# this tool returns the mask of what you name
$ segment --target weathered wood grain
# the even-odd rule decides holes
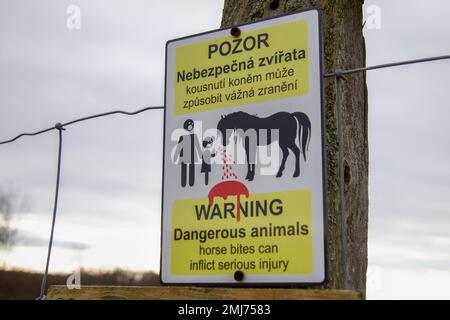
[[[338,156],[337,118],[335,83],[333,78],[325,80],[324,96],[326,124],[327,188],[328,220],[327,228],[329,280],[324,288],[343,289],[343,276],[341,238],[341,223],[347,223],[347,253],[349,280],[349,288],[356,290],[365,291],[366,285],[368,218],[368,171],[369,161],[368,138],[368,104],[365,72],[346,77],[343,84],[345,177],[345,194],[346,216],[343,222],[339,213],[339,179]],[[365,67],[365,43],[363,35],[363,0],[225,0],[221,27],[228,27],[314,7],[322,9],[324,57],[325,73],[338,69]]]
[[[162,286],[148,287],[125,287],[103,286],[85,286],[78,290],[76,289],[70,290],[65,286],[51,286],[48,291],[47,299],[52,300],[360,300],[365,298],[363,292],[338,290],[318,290],[302,289],[280,288],[234,288],[212,287],[178,287],[174,286],[166,287]]]

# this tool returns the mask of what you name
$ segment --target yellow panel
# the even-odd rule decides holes
[[[244,33],[238,38],[230,36],[176,48],[176,58],[174,79],[175,85],[174,110],[177,115],[256,103],[277,99],[306,95],[308,91],[308,27],[305,19]]]
[[[209,206],[207,198],[179,200],[173,202],[172,215],[171,246],[172,250],[171,263],[171,271],[173,275],[229,275],[238,270],[243,271],[246,275],[269,274],[307,274],[312,272],[312,221],[311,192],[307,190],[252,194],[249,198],[241,197],[240,220],[237,219],[237,200],[235,196],[230,196],[225,200],[215,197],[213,205]]]

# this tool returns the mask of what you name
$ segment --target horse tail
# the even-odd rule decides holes
[[[301,150],[303,154],[304,159],[306,162],[306,152],[309,148],[309,145],[311,137],[311,124],[310,120],[306,114],[302,112],[296,112],[292,114],[298,122],[298,126],[299,144],[301,144]]]

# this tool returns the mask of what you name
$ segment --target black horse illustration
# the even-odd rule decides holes
[[[289,149],[295,154],[295,166],[294,177],[300,176],[300,153],[302,152],[304,160],[306,161],[306,151],[308,147],[311,136],[311,122],[307,115],[301,112],[287,113],[289,112],[279,112],[265,118],[263,118],[243,112],[236,112],[221,117],[216,129],[222,134],[222,142],[225,147],[228,144],[230,137],[233,132],[243,141],[246,154],[247,170],[246,180],[253,181],[255,174],[255,162],[250,160],[252,156],[256,157],[257,146],[269,145],[277,140],[282,153],[282,160],[278,171],[276,177],[281,177],[285,168],[285,164],[289,153]],[[278,136],[274,138],[271,134],[272,130],[278,130]],[[265,132],[268,137],[261,137]],[[252,134],[257,138],[252,140]]]

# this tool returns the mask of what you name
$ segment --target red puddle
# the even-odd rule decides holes
[[[224,181],[220,182],[213,187],[210,191],[208,195],[209,203],[210,206],[213,205],[215,197],[221,197],[225,200],[230,196],[236,196],[237,200],[237,212],[236,219],[238,223],[240,220],[240,196],[245,195],[248,199],[249,195],[249,192],[247,188],[244,184],[239,181],[231,180],[227,180],[229,181]]]

